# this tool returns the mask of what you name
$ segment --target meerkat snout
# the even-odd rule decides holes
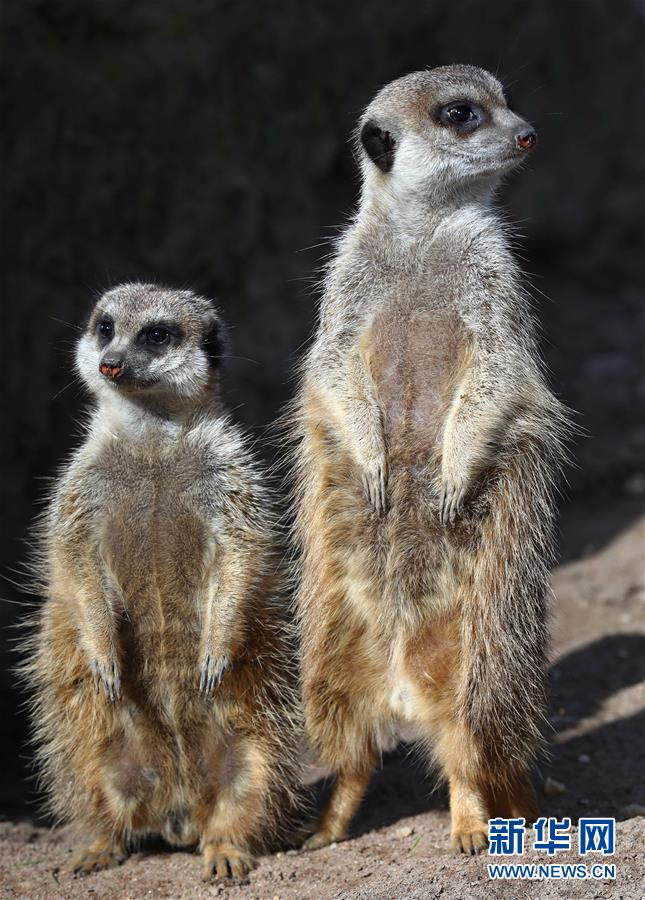
[[[520,151],[527,151],[533,148],[537,141],[537,135],[534,129],[529,128],[516,135],[516,145]]]
[[[117,378],[123,372],[123,361],[119,358],[113,356],[104,357],[99,366],[99,370],[102,375],[108,378]]]

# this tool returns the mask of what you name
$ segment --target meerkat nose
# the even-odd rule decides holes
[[[517,148],[523,151],[525,151],[533,148],[537,141],[537,133],[532,129],[527,129],[517,134],[515,139]]]
[[[107,359],[100,363],[99,368],[102,375],[111,378],[117,378],[121,373],[123,368],[123,364],[121,360],[111,359]]]

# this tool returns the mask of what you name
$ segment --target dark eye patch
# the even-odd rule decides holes
[[[146,333],[146,342],[156,344],[160,345],[167,342],[170,338],[170,333],[165,327],[156,326],[149,329]]]
[[[455,100],[439,107],[437,117],[439,122],[443,125],[451,128],[458,133],[465,134],[472,132],[480,126],[486,119],[486,115],[483,109],[478,105],[466,100]]]
[[[144,348],[157,352],[166,350],[170,346],[176,344],[181,338],[182,335],[181,330],[176,323],[162,321],[149,324],[140,330],[137,336],[137,343]]]
[[[111,341],[114,335],[114,324],[112,319],[108,316],[103,315],[98,318],[95,327],[96,334],[100,345],[104,346]]]

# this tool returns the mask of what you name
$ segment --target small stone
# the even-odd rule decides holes
[[[414,832],[414,828],[407,826],[403,826],[398,828],[394,831],[394,835],[396,838],[403,839],[410,837]]]
[[[622,807],[618,810],[620,815],[625,818],[632,818],[640,816],[645,816],[645,804],[633,803]]]
[[[582,763],[583,764],[587,764],[591,761],[591,757],[587,754],[582,753],[578,757],[578,762]]]
[[[548,797],[553,797],[561,795],[565,793],[567,789],[563,783],[554,779],[549,776],[548,775],[543,784],[543,794]]]

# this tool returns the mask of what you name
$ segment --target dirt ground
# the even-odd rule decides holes
[[[551,759],[535,773],[539,788],[549,776],[566,787],[564,794],[542,798],[542,813],[573,819],[590,815],[615,816],[618,820],[615,856],[597,859],[616,865],[616,881],[491,882],[487,875],[487,857],[457,858],[449,849],[447,801],[443,791],[432,792],[422,768],[404,748],[387,758],[374,780],[348,841],[310,854],[290,850],[260,859],[247,885],[225,886],[200,882],[199,860],[194,854],[156,849],[134,854],[121,867],[82,879],[71,876],[65,869],[72,850],[69,832],[51,831],[26,823],[0,823],[0,897],[5,898],[90,898],[94,900],[222,897],[268,900],[346,898],[371,900],[399,898],[485,898],[550,897],[645,898],[645,867],[643,856],[645,797],[645,587],[643,577],[645,519],[637,512],[642,511],[645,479],[632,477],[622,485],[622,499],[612,496],[612,528],[607,528],[608,505],[601,492],[594,500],[568,508],[563,519],[563,557],[569,559],[554,572],[555,612],[551,684],[553,737]],[[551,862],[581,862],[575,854],[560,853]],[[545,862],[544,855],[530,851],[520,861]]]

